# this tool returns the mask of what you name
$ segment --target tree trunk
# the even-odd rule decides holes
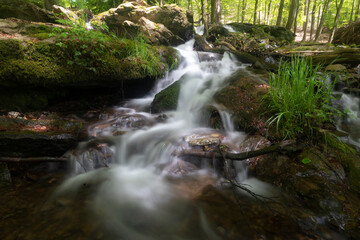
[[[260,4],[259,15],[259,24],[263,23],[262,22],[263,14],[262,9],[263,5],[262,0],[260,0]]]
[[[338,22],[342,6],[344,2],[344,0],[341,0],[339,6],[337,8],[336,16],[334,21],[334,25],[331,31],[328,42],[331,43],[336,29]]]
[[[296,12],[294,20],[294,33],[296,36],[297,28],[297,18],[299,10],[299,5],[300,7],[299,0],[297,0],[297,4],[296,2],[297,5]]]
[[[291,29],[294,24],[296,16],[297,8],[297,0],[291,0],[291,3],[289,9],[289,14],[286,26],[286,29],[291,30]]]
[[[221,19],[221,0],[211,0],[211,23],[219,24]]]
[[[247,7],[247,1],[245,0],[243,0],[242,11],[242,16],[241,23],[243,23],[245,19],[245,11]]]
[[[360,18],[360,0],[358,0],[357,8],[355,16],[355,22],[357,22]]]
[[[159,6],[162,7],[163,5],[163,0],[159,0]]]
[[[310,4],[311,0],[307,0],[307,5],[305,5],[305,9],[304,13],[306,17],[306,21],[304,23],[303,31],[304,33],[302,41],[306,41],[307,28],[309,19],[310,11]]]
[[[207,0],[201,0],[202,12],[202,18],[204,26],[204,36],[207,36],[208,34],[208,23],[206,9],[207,4]]]
[[[316,13],[316,0],[315,0],[313,6],[312,13],[311,24],[310,37],[310,41],[314,40],[313,39],[313,35],[315,27]]]
[[[272,0],[270,0],[269,4],[268,5],[267,19],[267,23],[265,24],[269,25],[270,24],[271,12],[271,8]]]
[[[277,19],[276,26],[281,26],[282,16],[284,5],[284,1],[286,0],[281,0],[279,8],[278,15]]]
[[[255,3],[254,16],[253,20],[253,24],[256,24],[257,16],[258,1],[259,0],[256,0]]]
[[[356,0],[353,0],[352,8],[351,11],[349,23],[351,24],[353,20],[353,16],[354,10],[356,4]]]
[[[330,9],[331,1],[332,0],[327,0],[324,4],[324,6],[321,17],[318,28],[316,32],[315,41],[317,41],[320,36],[321,32],[322,32],[324,23],[326,18],[326,12],[327,14],[329,7]]]

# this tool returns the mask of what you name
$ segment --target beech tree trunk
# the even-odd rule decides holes
[[[263,23],[262,22],[263,14],[262,9],[263,5],[262,0],[260,0],[260,4],[259,15],[259,24]]]
[[[304,23],[303,31],[304,33],[302,41],[306,41],[307,35],[306,37],[307,32],[307,28],[309,19],[310,11],[310,4],[311,0],[307,0],[306,5],[305,3],[305,8],[304,13],[306,17],[306,21]]]
[[[355,22],[357,22],[360,18],[360,0],[358,0],[357,8],[355,16]]]
[[[220,23],[221,19],[221,0],[211,0],[211,23],[215,23],[216,24]]]
[[[281,0],[280,3],[278,14],[276,25],[277,26],[281,26],[282,16],[284,5],[284,1],[286,0]]]
[[[356,0],[353,0],[352,8],[351,11],[349,23],[351,24],[353,20],[353,16],[354,10],[356,4]]]
[[[312,13],[311,24],[310,37],[310,41],[314,40],[313,39],[313,35],[315,27],[316,13],[316,0],[315,0],[313,6]]]
[[[206,9],[207,4],[207,0],[201,0],[202,12],[202,18],[204,26],[204,36],[207,36],[208,34],[208,23]]]
[[[321,17],[318,28],[316,32],[315,41],[319,41],[318,40],[323,29],[323,27],[326,17],[326,12],[327,14],[329,7],[330,9],[331,1],[332,0],[326,0],[326,2],[324,4],[323,10],[321,16]]]
[[[243,0],[242,10],[242,14],[241,23],[243,23],[245,19],[245,11],[247,7],[247,1],[245,0]]]
[[[254,13],[253,24],[256,24],[257,16],[258,4],[258,0],[256,0],[255,3]]]
[[[294,28],[293,26],[294,30],[294,34],[296,35],[297,29],[297,18],[299,10],[299,5],[300,7],[299,0],[297,0],[297,4],[296,2],[297,6],[294,20]]]
[[[334,21],[334,25],[331,31],[328,42],[331,43],[336,29],[338,22],[342,6],[344,2],[344,0],[341,0],[339,6],[337,8],[336,16]]]
[[[270,24],[271,12],[271,8],[272,0],[270,0],[269,4],[268,5],[267,19],[267,23],[265,24],[269,25]]]
[[[291,29],[294,24],[296,16],[297,8],[297,0],[291,0],[291,3],[289,9],[289,13],[287,22],[286,27],[286,29],[291,30]]]

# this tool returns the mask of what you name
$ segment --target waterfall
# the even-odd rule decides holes
[[[226,53],[222,56],[211,53],[198,53],[193,51],[194,39],[176,48],[182,59],[178,69],[171,72],[161,79],[150,93],[142,99],[133,99],[117,109],[118,113],[115,118],[108,119],[89,128],[89,135],[106,137],[107,141],[114,143],[112,161],[110,167],[91,171],[73,177],[66,181],[59,189],[57,194],[76,194],[84,184],[97,185],[97,191],[94,195],[94,212],[102,219],[106,229],[111,229],[112,234],[122,239],[219,239],[208,224],[200,209],[193,209],[199,216],[198,229],[197,233],[183,233],[186,235],[176,235],[178,224],[186,218],[186,210],[190,208],[189,201],[181,198],[178,193],[165,178],[167,172],[159,173],[159,166],[168,166],[179,161],[178,157],[172,153],[182,150],[184,137],[197,133],[215,131],[207,128],[203,120],[203,108],[211,104],[214,93],[220,89],[229,76],[241,67],[231,54]],[[165,113],[168,117],[165,122],[156,123],[154,115],[141,111],[148,109],[156,93],[160,91],[179,79],[182,81],[178,102],[178,110]],[[229,119],[227,126],[228,141],[234,140],[239,141],[244,139],[244,133],[237,133],[237,138]],[[145,126],[138,129],[131,126],[135,118]],[[113,132],[126,132],[122,135],[118,136]],[[192,174],[204,174],[204,171],[196,171]],[[225,110],[221,114],[226,116]]]

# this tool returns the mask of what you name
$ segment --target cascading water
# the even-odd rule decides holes
[[[198,53],[193,51],[194,39],[176,48],[180,53],[182,61],[178,69],[171,72],[163,79],[159,81],[156,87],[145,98],[128,101],[123,107],[117,109],[118,113],[115,117],[89,127],[89,135],[102,137],[113,143],[113,163],[110,168],[91,171],[72,178],[65,182],[58,190],[58,194],[76,193],[84,185],[96,185],[98,190],[95,194],[94,209],[98,216],[102,218],[105,226],[116,238],[129,239],[219,239],[209,226],[201,210],[190,206],[188,201],[179,197],[179,193],[175,191],[165,178],[172,166],[182,160],[172,153],[183,150],[184,144],[184,137],[194,134],[211,133],[215,130],[207,129],[203,118],[203,108],[211,103],[213,94],[223,86],[225,79],[241,66],[230,54],[226,53],[223,56],[211,53]],[[175,111],[165,113],[168,117],[166,122],[156,123],[155,116],[145,112],[137,112],[144,109],[148,109],[156,93],[168,86],[175,81],[181,81],[181,88],[178,101],[178,107]],[[189,208],[198,213],[197,230],[190,233],[178,233],[178,224],[185,221]],[[143,122],[143,126],[138,129],[132,126],[133,118]],[[229,139],[244,139],[244,134],[238,134],[236,138],[229,135]],[[230,123],[226,132],[235,134]],[[162,174],[158,174],[160,166],[165,166]],[[194,172],[191,174],[204,174],[204,170]],[[121,132],[126,134],[118,136],[113,132]],[[84,160],[77,158],[78,162]]]

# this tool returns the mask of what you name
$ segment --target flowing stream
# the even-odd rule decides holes
[[[94,196],[94,211],[99,218],[103,219],[103,224],[116,237],[124,239],[220,239],[209,225],[201,209],[192,207],[188,200],[179,196],[179,192],[168,183],[167,176],[185,175],[214,177],[214,173],[211,169],[207,160],[202,163],[200,167],[182,161],[176,154],[188,146],[184,139],[196,140],[208,136],[220,136],[215,130],[206,127],[208,119],[204,118],[204,108],[212,103],[212,95],[223,86],[227,77],[243,66],[227,53],[223,55],[193,51],[194,39],[176,48],[181,56],[181,62],[179,68],[169,73],[165,78],[161,79],[150,93],[143,98],[130,100],[123,106],[116,109],[117,115],[113,118],[107,119],[90,127],[89,134],[113,143],[110,149],[113,153],[111,166],[105,169],[93,170],[97,164],[89,165],[89,158],[96,162],[96,156],[85,154],[75,159],[75,171],[82,173],[65,181],[56,194],[77,194],[84,185],[96,185],[97,190]],[[166,121],[156,122],[156,116],[144,111],[149,108],[155,94],[176,81],[181,81],[181,88],[176,111],[170,111],[165,113],[167,117]],[[231,122],[231,116],[222,110],[223,119],[226,130],[224,138],[238,146],[245,137],[244,133],[235,132]],[[189,210],[197,213],[196,230],[178,232],[180,224],[184,222]],[[140,120],[145,123],[141,128],[135,128],[133,123]],[[114,136],[116,132],[123,132],[121,136]]]

